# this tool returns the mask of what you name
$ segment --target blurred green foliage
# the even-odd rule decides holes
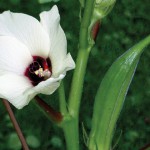
[[[124,0],[120,1],[117,1],[113,10],[108,17],[104,19],[101,25],[100,32],[96,42],[97,43],[91,52],[89,60],[88,67],[86,74],[83,95],[83,99],[81,103],[80,120],[80,129],[82,133],[82,122],[87,133],[88,134],[90,132],[93,101],[99,84],[112,62],[130,47],[145,37],[150,33],[150,5],[149,0]],[[113,145],[117,146],[113,149],[120,150],[137,150],[146,144],[150,142],[150,100],[150,73],[149,69],[150,65],[150,48],[149,46],[142,56],[132,83],[130,88],[115,131],[114,136]],[[65,143],[62,131],[51,123],[47,119],[32,103],[21,110],[14,109],[15,114],[18,121],[30,147],[33,150],[65,150]],[[79,26],[80,28],[79,17],[79,2],[77,1],[61,0],[56,3],[52,2],[49,3],[39,4],[37,0],[28,1],[26,0],[0,0],[0,12],[6,10],[10,10],[14,12],[22,12],[33,16],[39,19],[38,15],[41,11],[50,9],[55,4],[57,4],[59,8],[61,16],[61,24],[67,36],[68,44],[68,51],[70,51],[75,60],[78,48]],[[0,150],[19,150],[20,146],[13,127],[2,103],[1,102],[0,109]],[[41,95],[44,99],[54,107],[58,108],[58,96],[56,91],[53,95],[49,96]],[[67,74],[65,80],[65,85],[66,91],[69,91],[72,71]],[[83,135],[81,134],[80,138],[81,142],[81,150],[87,149],[83,139]],[[66,93],[67,97],[68,93]]]

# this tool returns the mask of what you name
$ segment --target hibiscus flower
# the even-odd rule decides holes
[[[13,13],[9,11],[6,11],[0,14],[0,97],[6,99],[11,103],[17,108],[20,109],[27,105],[32,98],[39,93],[50,95],[59,87],[61,81],[65,76],[67,71],[72,69],[76,66],[69,52],[67,55],[67,43],[65,34],[60,25],[60,17],[57,6],[53,6],[53,8],[49,11],[45,11],[40,14],[40,22],[36,19],[31,16],[21,13]]]

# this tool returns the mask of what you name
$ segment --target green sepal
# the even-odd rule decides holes
[[[95,0],[94,3],[93,11],[91,16],[91,20],[88,30],[90,37],[89,36],[89,41],[90,43],[94,43],[94,41],[93,37],[91,33],[93,29],[93,28],[97,22],[101,22],[101,20],[109,14],[113,8],[115,4],[116,0]]]
[[[94,10],[93,17],[100,19],[104,18],[107,14],[108,16],[108,14],[112,9],[116,1],[117,0],[96,0],[95,2],[95,6]]]

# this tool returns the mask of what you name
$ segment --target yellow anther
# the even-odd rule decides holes
[[[44,74],[43,68],[39,68],[38,70],[34,71],[35,74],[40,77],[44,77],[44,76],[43,72]]]

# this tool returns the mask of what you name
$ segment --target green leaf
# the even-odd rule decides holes
[[[137,65],[144,48],[149,44],[150,44],[150,36],[149,36],[143,40],[130,49],[115,61],[109,69],[102,81],[99,88],[95,99],[93,116],[92,123],[92,127],[90,135],[89,149],[96,150],[110,150],[111,142],[115,126],[121,110],[123,105],[126,94],[134,74]]]

